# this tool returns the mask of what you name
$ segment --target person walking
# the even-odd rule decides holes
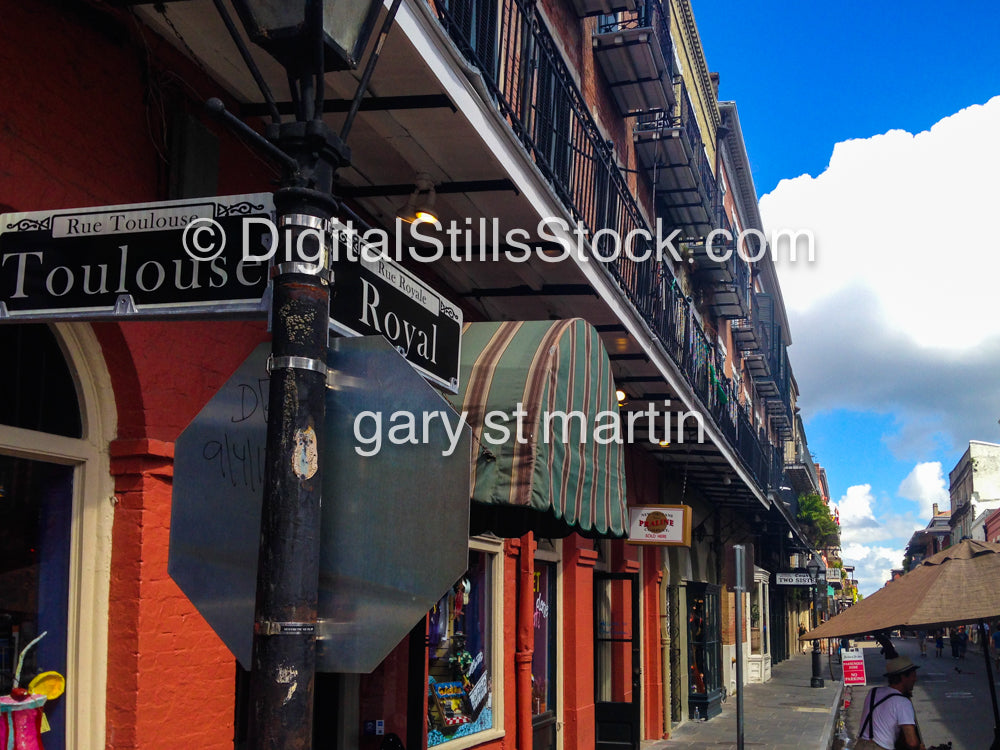
[[[866,698],[861,718],[861,724],[857,740],[854,746],[855,750],[892,750],[897,747],[909,750],[926,750],[920,736],[912,703],[910,699],[917,678],[916,671],[919,667],[905,656],[898,656],[887,660],[885,676],[888,682],[888,687],[873,687]]]
[[[927,632],[922,630],[917,632],[917,637],[919,642],[920,652],[922,657],[927,657]]]
[[[942,657],[943,655],[944,642],[943,635],[943,631],[939,629],[936,633],[935,637],[936,657]]]
[[[994,650],[994,655],[996,668],[1000,673],[1000,620],[994,626],[991,636]]]

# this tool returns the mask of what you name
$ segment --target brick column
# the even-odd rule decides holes
[[[235,660],[167,573],[174,443],[144,439],[111,442],[111,472],[115,479],[116,510],[113,528],[110,590],[106,745],[109,750],[154,750],[181,747],[232,750]]]
[[[563,577],[564,593],[563,602],[565,610],[562,615],[565,650],[563,658],[564,670],[564,748],[594,747],[596,735],[594,686],[593,571],[598,555],[591,541],[574,534],[563,540]]]

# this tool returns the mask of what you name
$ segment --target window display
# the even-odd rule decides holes
[[[26,687],[37,674],[53,670],[65,675],[68,617],[70,539],[73,471],[71,467],[0,455],[0,506],[3,510],[3,519],[0,523],[0,697],[12,692],[20,661],[19,687]],[[65,701],[53,701],[45,709],[46,721],[53,729],[45,735],[45,748],[55,750],[65,747]]]
[[[720,641],[719,598],[718,587],[696,583],[689,586],[688,640],[689,646],[689,691],[693,694],[705,694],[720,688]]]
[[[532,660],[532,715],[537,716],[555,710],[556,633],[555,595],[556,564],[536,560],[534,596],[534,650]]]
[[[429,617],[428,743],[430,747],[493,728],[492,691],[492,567],[495,555],[473,549],[469,555],[469,570],[433,608]]]

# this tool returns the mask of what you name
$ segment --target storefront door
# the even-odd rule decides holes
[[[709,719],[721,713],[721,644],[720,587],[712,584],[693,582],[687,585],[688,631],[688,689],[689,719]]]
[[[595,572],[594,608],[595,658],[596,750],[622,750],[626,748],[640,748],[641,669],[639,627],[639,595],[637,574]]]

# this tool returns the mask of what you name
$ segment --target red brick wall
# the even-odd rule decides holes
[[[111,448],[117,505],[113,527],[107,677],[107,746],[116,750],[185,747],[231,749],[233,730],[234,659],[167,575],[167,564],[174,439],[266,333],[262,322],[94,323],[111,374],[120,431]],[[216,85],[147,29],[140,33],[123,12],[117,18],[82,3],[0,1],[5,28],[18,31],[0,46],[0,87],[4,102],[0,115],[0,202],[20,211],[158,200],[166,197],[162,119],[176,111],[199,112],[204,99],[219,92]],[[268,188],[270,172],[241,145],[216,128],[220,136],[220,193],[254,192]],[[84,701],[105,701],[105,696],[86,696]]]
[[[109,633],[106,741],[108,749],[178,747],[221,748],[232,747],[233,723],[234,659],[167,574],[173,444],[158,441],[120,440],[112,444],[112,471],[116,479],[117,506],[114,526]]]

